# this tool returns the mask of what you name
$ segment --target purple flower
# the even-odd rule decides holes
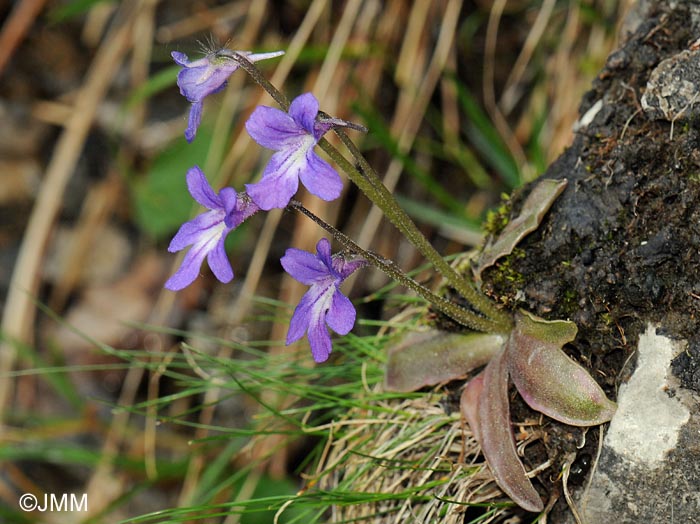
[[[310,92],[299,96],[291,103],[288,114],[276,108],[264,106],[257,107],[246,123],[246,128],[251,136],[258,144],[275,151],[266,167],[259,182],[246,185],[247,192],[253,200],[261,209],[284,208],[296,192],[298,188],[299,179],[310,192],[328,202],[339,197],[342,189],[342,182],[340,177],[330,164],[318,156],[313,150],[320,138],[332,127],[347,124],[338,119],[315,120],[319,110],[319,102]]]
[[[210,210],[183,224],[170,243],[167,251],[176,252],[188,246],[192,246],[186,255],[179,269],[165,283],[166,288],[173,291],[181,290],[191,284],[199,274],[200,267],[206,256],[209,267],[219,281],[226,283],[233,279],[233,271],[224,249],[224,242],[227,234],[260,209],[243,193],[238,195],[233,188],[225,187],[217,195],[209,184],[204,174],[197,165],[187,171],[186,179],[189,192],[198,203]]]
[[[178,74],[177,81],[181,94],[187,98],[192,104],[189,116],[188,126],[185,132],[185,136],[188,142],[192,142],[201,120],[202,113],[203,99],[209,95],[219,92],[225,87],[228,77],[239,68],[239,64],[235,58],[235,52],[254,62],[283,55],[284,51],[254,54],[249,51],[233,51],[226,49],[220,50],[211,52],[201,59],[191,62],[184,53],[173,51],[171,55],[175,62],[184,67]]]
[[[325,238],[317,242],[317,255],[298,249],[289,248],[281,260],[281,264],[290,275],[301,283],[311,286],[297,306],[291,319],[286,341],[287,346],[307,334],[314,360],[319,363],[327,359],[332,350],[331,338],[325,324],[338,334],[345,335],[351,330],[355,321],[356,313],[351,301],[339,291],[340,284],[357,269],[365,265],[366,261],[362,259],[347,260],[341,256],[331,256],[330,243]]]

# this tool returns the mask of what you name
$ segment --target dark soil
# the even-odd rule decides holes
[[[700,279],[700,179],[699,122],[693,111],[684,111],[673,123],[667,119],[651,120],[640,104],[652,70],[662,61],[690,48],[699,35],[692,29],[690,7],[680,2],[675,11],[666,6],[651,7],[634,33],[610,57],[579,108],[582,116],[602,100],[602,105],[592,121],[576,133],[573,144],[542,177],[568,180],[568,185],[538,229],[521,242],[516,251],[483,273],[483,290],[509,308],[523,308],[547,319],[572,319],[579,328],[577,339],[564,349],[587,368],[614,400],[618,386],[634,368],[634,352],[639,334],[648,322],[658,323],[667,336],[689,339],[689,349],[674,360],[673,370],[683,387],[700,391]],[[525,460],[532,468],[551,458],[554,465],[537,478],[553,497],[561,494],[559,475],[566,454],[577,453],[569,485],[581,484],[597,446],[597,433],[556,423],[529,409],[514,392],[512,410],[514,423],[528,421],[542,421],[543,438],[529,447]],[[513,196],[511,217],[516,215],[529,187]]]

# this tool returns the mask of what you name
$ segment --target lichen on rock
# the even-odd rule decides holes
[[[700,116],[700,50],[685,50],[664,60],[653,70],[647,83],[646,90],[641,99],[641,104],[648,118],[655,120],[661,119],[672,122],[679,121],[690,121]]]

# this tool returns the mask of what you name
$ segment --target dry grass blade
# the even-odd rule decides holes
[[[90,126],[94,119],[98,106],[118,69],[120,63],[128,49],[134,19],[138,14],[138,3],[124,3],[122,23],[114,29],[100,48],[85,82],[76,99],[80,104],[80,110],[73,111],[62,133],[46,172],[43,183],[23,239],[13,273],[2,321],[2,329],[5,339],[0,345],[0,375],[7,376],[14,364],[15,352],[13,341],[31,343],[31,333],[35,317],[35,307],[32,297],[36,295],[39,284],[39,272],[48,238],[60,207],[62,197],[69,179],[77,162]],[[0,418],[4,415],[12,388],[12,380],[7,378],[0,381]]]
[[[347,414],[347,421],[362,417],[363,425],[330,442],[324,469],[317,475],[321,489],[331,489],[347,493],[360,492],[367,495],[369,501],[361,504],[336,505],[333,509],[333,522],[360,522],[370,524],[385,524],[391,522],[429,522],[435,524],[460,524],[465,522],[465,513],[471,504],[486,503],[501,495],[485,465],[475,459],[479,454],[478,445],[470,433],[464,433],[459,416],[446,413],[440,401],[442,395],[427,395],[421,398],[378,402],[374,411],[371,407]],[[492,514],[479,522],[491,522],[502,516],[507,509],[495,509]],[[466,463],[459,461],[464,455],[472,460]]]
[[[499,105],[506,115],[510,113],[517,102],[517,98],[516,93],[519,88],[519,84],[527,68],[528,63],[531,59],[537,45],[545,31],[546,27],[550,20],[555,3],[555,0],[545,0],[529,33],[522,50],[515,63],[506,81],[504,90],[499,102]]]
[[[483,80],[483,91],[484,105],[501,136],[507,145],[509,150],[521,168],[527,168],[527,159],[522,147],[516,138],[510,126],[496,102],[495,85],[494,79],[496,64],[496,53],[498,38],[498,29],[507,0],[496,0],[493,4],[489,17],[487,30]]]
[[[393,136],[398,136],[398,148],[403,153],[409,151],[415,139],[429,102],[443,72],[452,48],[457,28],[458,15],[462,7],[462,0],[449,0],[439,19],[440,33],[430,63],[425,71],[414,71],[407,77],[414,80],[414,84],[402,86],[398,104],[392,120],[391,129]],[[372,206],[357,237],[357,243],[364,248],[370,246],[377,231],[382,217],[381,210],[376,206]],[[393,159],[385,173],[383,181],[389,191],[393,191],[398,183],[402,170],[402,162],[398,159]],[[357,278],[349,277],[345,289],[351,289]],[[405,40],[417,39],[415,34],[407,34]],[[426,25],[433,19],[425,16],[424,20]],[[414,5],[414,9],[420,9],[419,2]],[[422,82],[416,81],[422,78]]]
[[[1,76],[5,66],[15,50],[30,28],[32,23],[43,7],[45,0],[27,0],[15,3],[14,7],[10,16],[6,19],[0,32],[0,74]]]

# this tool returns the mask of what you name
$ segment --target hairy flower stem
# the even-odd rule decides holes
[[[239,63],[241,68],[245,70],[253,79],[257,83],[280,105],[283,110],[288,111],[290,103],[287,97],[262,75],[258,68],[244,56],[239,53],[234,53],[233,55],[235,60]]]
[[[375,190],[378,198],[373,200],[391,221],[406,237],[433,265],[452,287],[476,309],[499,324],[502,331],[509,331],[512,326],[512,321],[509,315],[498,309],[492,301],[476,289],[448,263],[444,259],[429,242],[383,184],[374,170],[354,144],[343,130],[336,127],[335,132],[359,164],[361,172]],[[318,145],[337,163],[339,157],[345,160],[339,152],[328,143],[329,148],[321,141]]]
[[[335,127],[336,133],[349,150],[360,166],[359,170],[325,139],[321,139],[318,144],[371,201],[375,203],[402,234],[432,263],[435,268],[446,280],[469,304],[488,318],[485,319],[451,303],[451,308],[457,308],[464,311],[473,317],[471,323],[463,322],[450,315],[461,323],[478,330],[490,332],[508,332],[512,329],[513,323],[509,315],[497,308],[493,302],[473,287],[468,281],[449,265],[428,241],[386,188],[374,170],[344,131]],[[286,111],[289,109],[289,100],[263,76],[255,65],[240,54],[234,54],[235,58],[243,69]],[[406,285],[404,278],[408,278],[402,273],[403,277],[396,277],[388,271],[389,275]],[[475,327],[473,320],[477,319],[482,326],[487,319],[488,327]],[[386,267],[395,268],[390,261],[384,261]],[[359,249],[353,241],[344,237]],[[438,306],[433,300],[427,299],[432,303]],[[347,247],[356,253],[356,249]]]
[[[440,311],[462,325],[471,329],[484,332],[498,332],[503,331],[502,326],[491,319],[480,316],[434,293],[407,275],[398,267],[394,261],[389,260],[374,252],[363,249],[346,235],[304,207],[299,201],[291,200],[287,208],[299,212],[312,220],[328,232],[348,251],[363,258],[386,274],[395,281],[414,291]]]

